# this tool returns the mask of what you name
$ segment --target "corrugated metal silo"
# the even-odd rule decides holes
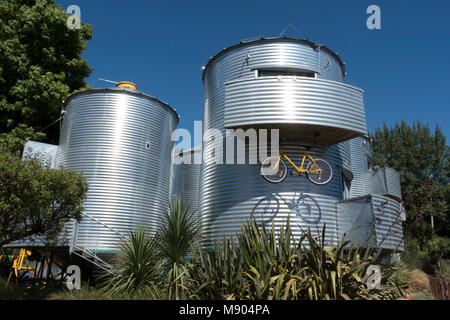
[[[336,202],[343,199],[341,168],[350,169],[350,146],[345,140],[366,133],[362,90],[342,84],[345,72],[344,65],[339,57],[329,49],[304,40],[281,38],[268,39],[258,39],[238,44],[222,51],[210,60],[204,69],[203,76],[205,95],[203,130],[204,134],[204,158],[200,182],[200,209],[206,246],[211,246],[213,241],[226,235],[235,235],[240,229],[240,223],[252,215],[263,223],[274,216],[276,225],[282,224],[290,213],[294,228],[294,233],[298,235],[307,224],[317,231],[326,223],[327,227],[326,239],[328,243],[336,242],[337,233]],[[207,163],[212,159],[211,150],[218,147],[207,133],[214,128],[225,135],[225,130],[238,128],[279,128],[281,138],[285,139],[283,146],[292,149],[300,149],[305,145],[315,145],[310,153],[313,157],[328,160],[334,169],[334,176],[330,183],[324,186],[313,185],[305,177],[289,176],[281,184],[270,184],[260,177],[260,164],[225,164],[226,156],[224,151],[224,164]],[[298,161],[298,155],[288,155]]]
[[[115,231],[124,234],[140,225],[153,232],[157,227],[159,218],[169,199],[173,177],[173,168],[171,160],[172,147],[171,134],[176,127],[179,117],[175,110],[165,103],[155,98],[137,91],[125,88],[89,90],[73,94],[64,103],[65,116],[63,121],[58,152],[58,162],[68,168],[82,173],[88,181],[87,199],[84,204],[85,213],[100,222],[84,217],[78,226],[75,241],[77,246],[100,252],[113,252],[117,250],[120,237]]]

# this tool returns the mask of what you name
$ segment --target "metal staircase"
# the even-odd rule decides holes
[[[76,220],[72,229],[72,234],[69,249],[69,254],[74,254],[91,263],[101,269],[107,272],[113,273],[113,266],[103,260],[97,256],[96,252],[89,249],[83,246],[78,245],[76,240],[78,231],[78,223]],[[85,213],[82,213],[82,216],[92,220],[99,224],[103,227],[106,228],[120,236],[124,240],[125,236],[97,219]]]

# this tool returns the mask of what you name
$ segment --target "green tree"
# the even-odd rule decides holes
[[[72,219],[80,220],[83,209],[82,204],[86,197],[87,187],[87,182],[80,174],[64,169],[51,169],[36,158],[23,161],[15,155],[3,153],[0,156],[0,248],[13,241],[23,239],[30,236],[37,236],[49,241],[53,241],[56,235],[60,233],[65,223]]]
[[[92,71],[87,61],[80,56],[86,48],[86,41],[92,39],[92,26],[81,23],[80,29],[69,29],[67,25],[68,15],[63,8],[55,4],[53,0],[0,0],[0,145],[12,152],[19,152],[23,149],[24,139],[33,139],[57,144],[59,131],[58,125],[45,128],[60,117],[61,106],[64,99],[70,93],[88,87],[84,80]]]
[[[374,164],[393,168],[400,173],[402,195],[407,213],[407,220],[405,226],[405,235],[417,239],[421,248],[434,236],[449,236],[449,210],[450,190],[448,185],[449,175],[448,160],[449,148],[446,144],[446,138],[438,125],[432,133],[428,126],[424,126],[418,120],[411,127],[404,120],[389,129],[385,123],[382,128],[377,128],[372,136],[373,142]]]

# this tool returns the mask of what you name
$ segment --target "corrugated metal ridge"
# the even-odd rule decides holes
[[[296,77],[296,81],[314,81],[330,83],[335,84],[340,86],[344,86],[364,94],[364,90],[358,87],[353,86],[348,84],[336,81],[316,78],[302,77]],[[247,78],[242,79],[238,79],[232,80],[225,82],[225,85],[242,82],[259,81],[257,80],[263,81],[269,79],[277,79],[280,77],[276,76],[271,76],[269,77]],[[290,77],[286,78],[286,76],[281,76],[282,79],[289,79]]]
[[[179,123],[180,117],[176,110],[167,103],[160,100],[150,95],[144,93],[140,91],[132,90],[125,88],[101,88],[99,89],[90,89],[78,91],[74,93],[67,96],[63,103],[63,107],[65,108],[69,102],[71,100],[75,97],[86,94],[93,93],[111,92],[120,93],[125,93],[141,97],[144,97],[153,101],[155,101],[163,105],[167,108],[174,113],[177,119],[177,124]]]
[[[204,82],[205,75],[206,71],[211,63],[221,56],[235,49],[251,45],[258,43],[286,42],[300,43],[308,45],[314,48],[320,47],[324,51],[330,54],[337,59],[341,67],[342,72],[344,79],[346,73],[345,69],[345,65],[344,63],[337,53],[326,47],[327,46],[317,44],[306,39],[300,39],[283,37],[267,38],[261,37],[258,39],[246,42],[242,42],[242,41],[238,44],[229,47],[222,50],[210,59],[205,66],[202,73],[202,82]]]

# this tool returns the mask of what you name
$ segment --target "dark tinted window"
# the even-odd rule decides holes
[[[314,78],[315,76],[314,72],[309,72],[307,71],[301,72],[283,71],[269,70],[258,70],[258,77],[265,77],[284,76],[288,76],[305,77],[309,77]]]

